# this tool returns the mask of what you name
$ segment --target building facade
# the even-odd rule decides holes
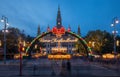
[[[39,42],[45,45],[44,46],[43,48],[42,46],[42,52],[45,52],[49,54],[52,53],[62,53],[60,52],[64,53],[68,53],[71,54],[77,51],[75,44],[78,40],[79,39],[69,34],[63,32],[61,36],[61,33],[58,33],[64,31],[65,29],[63,25],[62,26],[62,21],[61,14],[59,6],[58,9],[56,21],[56,26],[52,28],[54,29],[49,29],[51,28],[48,26],[47,31],[51,31],[52,30],[53,33],[47,35],[39,39]],[[67,30],[67,31],[71,31],[70,25]]]

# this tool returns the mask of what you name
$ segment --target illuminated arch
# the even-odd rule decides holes
[[[48,34],[53,33],[51,32],[46,32],[42,33],[42,34],[37,36],[30,44],[27,48],[26,51],[27,54],[32,44],[36,42],[35,41],[39,39],[39,38],[43,38],[42,37],[47,35]]]
[[[91,54],[91,49],[88,45],[86,41],[80,36],[72,32],[70,32],[66,31],[66,33],[70,34],[76,37],[77,38],[78,38],[85,48],[87,52],[87,57],[89,54],[90,52]],[[35,38],[30,44],[27,48],[26,51],[27,54],[31,46],[34,42],[40,38],[42,38],[42,37],[47,35],[48,34],[52,33],[50,30],[49,32],[45,32]]]
[[[92,55],[92,53],[91,49],[88,45],[86,41],[80,36],[79,35],[72,32],[69,32],[67,31],[65,32],[74,36],[79,39],[80,43],[81,42],[85,48],[87,52],[87,56],[90,55]]]

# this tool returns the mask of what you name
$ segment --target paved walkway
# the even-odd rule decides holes
[[[50,61],[47,59],[40,59],[38,60],[24,60],[23,63],[23,67],[22,72],[23,76],[21,77],[43,77],[41,76],[46,77],[44,76],[49,77],[61,77],[66,76],[71,77],[75,76],[74,77],[80,76],[81,77],[88,77],[101,76],[101,77],[105,76],[109,77],[110,76],[120,76],[120,72],[116,72],[115,70],[109,69],[100,65],[101,64],[97,64],[90,62],[84,61],[80,59],[73,59],[71,60],[72,70],[70,75],[66,70],[61,69],[61,63],[60,61],[56,61],[54,65],[51,64],[55,62]],[[8,61],[6,65],[4,65],[1,61],[0,64],[0,77],[2,76],[3,77],[19,77],[19,60],[15,60],[17,61]],[[62,73],[61,75],[61,71],[63,72],[64,70],[64,74]]]

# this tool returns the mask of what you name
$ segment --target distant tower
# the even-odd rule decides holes
[[[68,31],[69,33],[71,30],[71,28],[69,24]]]
[[[48,24],[47,30],[49,33],[50,29],[49,25]]]
[[[40,25],[38,25],[38,27],[37,36],[41,34],[40,27]]]
[[[60,7],[58,5],[58,7],[57,17],[56,22],[57,20],[56,25],[59,30],[62,26],[62,21],[61,23],[62,19],[61,18]]]
[[[81,35],[80,29],[80,25],[78,26],[78,30],[77,34],[80,35]]]

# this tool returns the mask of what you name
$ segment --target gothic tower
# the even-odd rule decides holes
[[[37,37],[39,34],[40,36],[41,31],[40,33],[40,25],[38,25]]]
[[[49,33],[50,29],[49,24],[48,25],[47,30]]]
[[[78,30],[77,34],[80,35],[81,35],[80,29],[80,25],[78,26]]]
[[[68,27],[68,32],[72,31],[71,30],[70,24]]]
[[[57,17],[56,22],[57,20],[56,25],[59,30],[62,26],[62,21],[61,23],[62,19],[61,18],[60,7],[58,5],[58,7]]]

